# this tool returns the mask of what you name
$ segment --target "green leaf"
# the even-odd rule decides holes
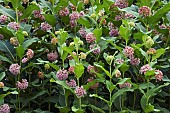
[[[42,5],[41,3],[41,5],[45,7],[46,7],[52,11],[53,11],[51,3],[47,1],[43,0],[41,0]]]
[[[23,47],[25,49],[26,49],[33,43],[38,41],[40,39],[36,38],[32,38],[30,39],[29,39],[25,41],[24,40]]]
[[[5,72],[1,72],[0,75],[0,81],[6,76]]]
[[[11,31],[6,28],[8,27],[4,27],[0,28],[0,34],[2,34],[6,40],[8,38],[9,39],[14,36]]]
[[[113,103],[116,98],[121,95],[125,92],[131,91],[131,92],[135,90],[128,88],[124,88],[117,91],[117,92],[112,95],[111,103]]]
[[[106,87],[109,91],[110,92],[111,92],[115,89],[116,85],[115,85],[111,82],[107,80],[106,83]]]
[[[153,70],[149,70],[145,73],[145,77],[149,77],[155,74],[155,71]]]
[[[22,59],[23,56],[25,51],[22,45],[21,45],[16,48],[16,52],[20,59]]]
[[[105,68],[104,70],[104,67],[96,63],[94,63],[95,66],[101,68],[106,74],[108,76],[111,78],[112,78],[112,76],[109,72],[109,70],[108,72]]]
[[[21,15],[20,19],[24,19],[29,17],[32,13],[34,10],[39,10],[40,9],[37,5],[33,4],[31,5],[29,5],[25,11],[24,10],[22,17]]]
[[[78,79],[82,76],[84,72],[84,68],[83,64],[76,64],[75,68],[74,66],[74,71],[76,75],[77,80]]]
[[[156,54],[152,57],[152,61],[156,60],[158,58],[165,53],[165,49],[161,48],[161,49],[156,50]]]
[[[5,61],[11,64],[13,63],[6,57],[0,55],[0,59],[1,61]]]
[[[150,6],[152,1],[153,0],[140,0],[143,7],[144,6]]]
[[[129,70],[129,65],[125,64],[122,64],[120,68],[120,69],[123,73]]]
[[[90,104],[88,105],[86,105],[82,104],[82,107],[87,107],[88,106],[95,110],[100,112],[101,113],[106,113],[100,108]]]
[[[9,1],[13,4],[12,5],[15,9],[19,7],[21,0],[11,0]]]
[[[14,20],[16,20],[16,15],[15,11],[11,10],[13,9],[8,9],[4,7],[1,5],[0,6],[0,13],[1,13],[5,15],[6,15]]]
[[[62,45],[63,45],[68,37],[68,33],[64,31],[65,32],[63,32],[60,34],[59,43],[57,44]]]
[[[86,28],[90,28],[91,26],[90,22],[85,18],[83,17],[79,18],[77,21],[78,23],[84,25],[82,26],[86,26]]]
[[[129,28],[125,27],[124,27],[121,25],[119,29],[119,31],[120,35],[124,38],[127,43],[128,41],[130,36],[130,32]]]
[[[17,38],[20,44],[22,44],[24,40],[24,34],[20,31],[18,31],[17,34],[16,32]]]
[[[141,53],[146,59],[148,62],[148,54],[140,48],[141,49],[139,49]]]
[[[95,29],[93,32],[96,37],[96,41],[99,42],[101,38],[102,34],[102,28],[98,29]]]
[[[149,24],[153,24],[158,22],[166,13],[170,11],[170,3],[168,3],[165,5],[160,9],[152,16],[149,18]]]
[[[109,104],[109,101],[100,96],[99,96],[96,94],[90,94],[89,97],[94,97],[98,98],[102,100],[108,104]]]
[[[130,81],[131,78],[122,78],[124,79],[120,79],[117,83],[118,84],[123,84],[127,81]]]
[[[56,65],[52,63],[48,63],[50,66],[51,67],[55,69],[57,72],[59,69],[58,65]]]
[[[29,34],[32,27],[32,25],[24,23],[20,23],[21,27],[22,27],[23,31],[25,31]]]
[[[44,16],[46,21],[51,25],[54,27],[56,26],[56,21],[57,23],[55,16],[50,14],[45,14]]]

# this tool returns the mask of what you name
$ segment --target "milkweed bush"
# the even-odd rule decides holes
[[[101,113],[145,113],[154,112],[169,113],[170,111],[170,36],[170,2],[163,0],[73,0],[0,0],[0,113],[59,113]]]

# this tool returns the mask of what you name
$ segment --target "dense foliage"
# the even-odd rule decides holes
[[[83,113],[142,113],[157,112],[166,113],[170,113],[170,21],[170,3],[165,0],[0,0],[0,113],[19,112],[28,113],[66,113],[70,112]]]

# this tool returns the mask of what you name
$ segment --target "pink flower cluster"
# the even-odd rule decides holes
[[[115,62],[118,64],[120,64],[124,63],[124,60],[119,58],[118,59],[117,58]]]
[[[148,65],[150,64],[145,64],[147,65],[142,66],[139,71],[141,75],[142,74],[145,74],[147,71],[152,70],[154,70]]]
[[[59,70],[56,75],[59,80],[66,80],[68,77],[68,71],[63,69],[61,70]]]
[[[88,33],[86,36],[86,41],[89,43],[93,43],[96,39],[95,35],[92,33]]]
[[[155,73],[156,80],[161,81],[163,77],[163,75],[162,71],[158,70],[155,70],[156,75]]]
[[[68,71],[70,74],[74,74],[74,66],[70,66],[68,70]]]
[[[94,89],[98,88],[99,84],[98,82],[89,88]],[[91,82],[93,82],[94,78],[93,80],[93,77],[91,77],[86,81]]]
[[[22,79],[21,83],[20,81],[17,81],[16,86],[18,89],[23,90],[27,89],[28,85],[28,83],[26,79]]]
[[[41,18],[39,19],[44,20],[44,16],[42,15],[40,10],[35,10],[33,13],[35,18]]]
[[[7,26],[12,29],[15,30],[19,30],[20,29],[20,25],[18,23],[14,22],[10,22]]]
[[[139,65],[140,63],[140,59],[139,58],[135,58],[133,55],[130,59],[130,63],[135,66]]]
[[[87,93],[86,92],[83,87],[84,86],[78,87],[80,86],[77,86],[74,91],[74,92],[78,98],[85,97],[83,96]]]
[[[10,113],[10,108],[8,104],[2,104],[0,107],[0,113]]]
[[[68,8],[66,7],[64,8],[63,8],[59,11],[59,15],[62,16],[68,16],[69,14],[70,13]]]
[[[111,29],[109,33],[109,34],[111,37],[115,37],[119,35],[119,33],[118,29]]]
[[[55,50],[55,52],[48,53],[47,56],[48,60],[53,61],[57,60],[58,56],[58,54]]]
[[[131,58],[132,57],[134,53],[134,49],[132,47],[126,46],[123,50],[123,54],[127,57]]]
[[[132,14],[126,13],[125,16],[126,19],[134,18],[134,16]]]
[[[73,79],[72,79],[69,81],[66,80],[67,87],[68,86],[72,88],[75,88],[77,85],[75,80]]]
[[[90,64],[87,68],[87,72],[90,74],[94,74],[93,70],[94,71],[95,71],[95,67],[91,65]]]
[[[119,86],[121,89],[126,87],[131,88],[132,84],[131,84],[127,82],[123,83],[125,84],[119,84]]]
[[[80,30],[78,31],[81,37],[86,38],[87,32],[83,29],[85,28],[80,28]]]
[[[112,22],[108,22],[107,26],[109,27],[109,30],[114,29],[115,26],[114,25]]]
[[[94,54],[99,54],[100,52],[100,46],[95,44],[91,44],[90,46],[90,50],[94,49],[95,47],[96,49],[92,51]]]
[[[43,31],[47,31],[51,29],[52,29],[51,25],[47,24],[49,23],[44,22],[40,24],[42,25],[40,26]]]
[[[34,54],[34,51],[32,49],[28,49],[27,54],[26,52],[27,57],[25,57],[22,59],[22,63],[26,63],[29,59],[33,58]]]
[[[115,5],[119,7],[121,9],[128,7],[128,1],[126,0],[116,0]]]
[[[140,15],[144,16],[145,17],[152,15],[151,14],[151,9],[147,6],[144,6],[140,7],[138,11]]]
[[[72,28],[76,26],[77,24],[76,20],[83,16],[84,16],[84,12],[83,11],[79,13],[75,11],[71,13],[70,16],[70,24]]]
[[[7,21],[8,17],[5,15],[1,15],[0,18],[0,23],[3,24]]]
[[[17,64],[12,64],[11,66],[10,64],[9,71],[14,75],[16,75],[20,73],[20,69],[21,67]]]
[[[0,35],[0,40],[3,40],[4,38],[4,37],[1,33]]]

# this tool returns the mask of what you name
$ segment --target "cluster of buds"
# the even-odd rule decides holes
[[[56,45],[58,43],[58,39],[54,37],[54,38],[51,39],[51,43],[52,45]]]
[[[0,23],[3,24],[7,21],[8,17],[5,15],[1,15],[0,18]]]
[[[86,53],[80,52],[79,57],[81,59],[86,59],[86,55],[87,57]]]
[[[28,83],[26,79],[22,79],[21,83],[20,81],[17,81],[16,86],[19,90],[23,90],[27,89],[28,85]]]
[[[96,39],[95,35],[92,33],[88,33],[86,36],[86,41],[89,43],[93,43]]]
[[[63,69],[61,70],[59,70],[56,75],[58,79],[62,81],[62,80],[66,80],[68,77],[68,71]]]
[[[130,59],[130,63],[135,66],[139,65],[140,63],[140,59],[139,58],[135,58],[133,55]]]
[[[119,7],[121,9],[128,7],[128,0],[116,0],[115,5]]]
[[[26,54],[27,57],[25,57],[22,59],[22,63],[26,63],[29,59],[33,58],[34,54],[34,51],[32,49],[28,49],[27,53]]]
[[[41,13],[43,12],[40,10],[35,10],[33,13],[35,18],[41,18],[39,19],[44,20],[44,17]]]
[[[58,57],[58,53],[55,51],[53,52],[51,52],[47,54],[47,56],[48,60],[52,61],[56,61]]]
[[[145,44],[147,48],[153,47],[152,46],[154,43],[153,39],[149,36],[146,38],[146,44]]]
[[[70,55],[69,54],[67,58],[70,60],[73,60],[74,58]],[[77,53],[76,52],[72,52],[73,56],[77,56]]]
[[[94,66],[90,65],[87,67],[87,72],[92,75],[93,75],[96,70]]]
[[[18,41],[17,37],[11,37],[10,40],[10,44],[11,44],[16,47],[17,46],[19,45],[19,41]]]
[[[74,91],[74,92],[78,98],[85,97],[83,96],[87,93],[86,92],[83,86],[80,87],[78,86],[77,85]]]
[[[63,17],[64,16],[68,16],[69,14],[70,13],[68,8],[66,7],[62,8],[59,12],[59,15]]]
[[[22,0],[23,4],[27,4],[29,1],[30,0]]]
[[[162,71],[158,70],[155,70],[155,76],[156,80],[161,81],[163,79],[163,75]]]
[[[153,48],[149,48],[151,49],[147,50],[147,54],[152,54],[150,55],[156,54],[156,50]]]
[[[119,64],[123,64],[124,62],[124,60],[120,58],[119,58],[115,60],[115,63]]]
[[[75,88],[77,85],[75,80],[73,79],[72,79],[69,81],[66,80],[66,85],[70,87],[71,88]]]
[[[80,28],[80,30],[78,31],[80,35],[82,38],[86,38],[87,33],[84,28]]]
[[[9,68],[9,71],[14,75],[16,75],[20,73],[20,69],[21,67],[17,64],[11,64]]]
[[[76,6],[75,6],[71,3],[68,5],[71,7],[72,11],[76,11]]]
[[[2,82],[0,82],[0,88],[3,88],[4,87],[4,83]]]
[[[117,29],[111,29],[109,33],[109,34],[111,37],[115,37],[119,36],[119,30]]]
[[[46,70],[50,69],[50,65],[49,64],[45,64],[44,67]]]
[[[116,74],[114,74],[116,78],[119,78],[121,75],[121,73],[117,68],[114,73]]]
[[[133,57],[134,53],[134,49],[131,47],[127,46],[123,49],[123,53],[125,56],[130,58]]]
[[[96,83],[92,86],[90,88],[94,90],[94,89],[98,88],[99,84],[98,82]],[[87,79],[88,84],[89,82],[93,82],[94,78],[92,77],[91,77]]]
[[[74,74],[74,66],[70,66],[68,70],[69,75],[70,74]]]
[[[4,38],[4,37],[1,33],[0,35],[0,40],[3,40]]]
[[[38,78],[43,79],[45,78],[43,77],[45,77],[43,72],[39,71],[38,74]]]

